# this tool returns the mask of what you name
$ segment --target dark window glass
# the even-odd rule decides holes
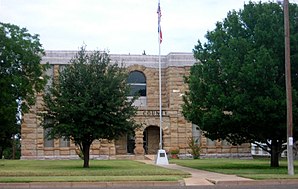
[[[131,84],[134,83],[141,83],[146,84],[146,80],[144,74],[142,72],[136,71],[134,71],[130,73],[128,78],[127,82]]]
[[[47,136],[51,129],[49,128],[48,128],[44,130],[44,147],[54,147],[54,139],[49,139],[48,136]]]
[[[144,85],[145,86],[137,85],[132,85],[130,86],[131,90],[129,96],[136,96],[134,95],[146,96],[146,86]]]
[[[70,145],[70,140],[65,138],[66,137],[62,137],[61,139],[60,137],[60,147],[69,147]]]
[[[146,96],[146,79],[143,73],[138,71],[134,71],[130,73],[127,81],[130,86],[131,90],[129,95],[131,96],[138,95],[142,96]]]

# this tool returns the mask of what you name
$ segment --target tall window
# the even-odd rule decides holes
[[[130,72],[127,82],[131,87],[130,96],[138,95],[142,96],[146,96],[146,79],[143,73],[138,71],[134,71]]]
[[[60,73],[64,70],[67,65],[59,65],[59,71]]]
[[[192,125],[192,132],[193,138],[195,141],[195,143],[200,145],[201,133],[201,131],[197,125],[193,124]]]
[[[139,95],[140,96],[139,99],[136,100],[134,104],[136,106],[146,106],[147,102],[146,95],[147,97],[146,84],[146,80],[145,76],[142,72],[138,71],[133,71],[129,74],[127,82],[130,86],[131,89],[130,92],[129,96]]]
[[[54,71],[54,66],[53,65],[49,65],[51,66],[47,69],[45,74],[50,78],[47,80],[47,83],[45,87],[45,91],[48,92],[50,87],[52,86]]]
[[[44,147],[54,147],[54,139],[49,139],[48,136],[49,131],[50,133],[50,128],[48,128],[44,130]]]

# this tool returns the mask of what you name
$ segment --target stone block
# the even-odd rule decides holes
[[[32,124],[30,125],[35,124],[36,124],[36,118],[31,119],[33,118],[29,119],[27,119],[25,123],[25,124],[29,125],[27,124]],[[35,126],[36,128],[36,125]]]
[[[183,125],[183,127],[186,123],[186,120],[183,118],[178,118],[178,123],[179,125]]]
[[[181,135],[181,133],[185,133],[186,131],[187,130],[183,127],[178,127],[178,133],[180,137]]]
[[[180,150],[183,149],[188,148],[188,144],[184,143],[179,143],[178,146],[180,149]]]
[[[44,150],[44,156],[54,156],[54,151],[50,150],[46,150],[45,152]]]
[[[44,156],[44,151],[42,150],[38,150],[37,152],[37,156],[42,157]]]
[[[76,151],[74,150],[70,150],[70,156],[74,156],[77,155]]]
[[[222,153],[225,154],[231,153],[231,148],[222,148]]]
[[[238,148],[236,147],[231,147],[231,153],[238,153]]]
[[[90,150],[90,154],[95,155],[96,155],[100,154],[100,150],[98,148],[94,148]]]
[[[215,148],[207,148],[207,153],[210,154],[216,154],[216,152],[217,152]]]
[[[99,154],[104,155],[109,155],[109,149],[107,148],[102,148],[99,150]]]
[[[60,150],[60,151],[59,155],[62,156],[69,156],[70,154],[68,149],[64,149],[66,150]]]
[[[134,149],[134,153],[137,155],[143,155],[144,153],[144,148],[142,147],[137,147]]]

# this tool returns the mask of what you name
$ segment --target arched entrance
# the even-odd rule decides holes
[[[143,139],[143,143],[145,154],[156,154],[159,148],[160,132],[160,130],[158,126],[150,126],[146,128],[143,133],[144,138]]]

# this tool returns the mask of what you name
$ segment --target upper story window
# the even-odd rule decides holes
[[[140,95],[142,97],[146,96],[146,80],[145,75],[141,72],[137,71],[133,71],[129,74],[127,82],[131,87],[130,95],[128,96]]]
[[[142,72],[138,71],[131,71],[128,77],[127,82],[130,86],[130,92],[129,96],[131,97],[137,95],[139,95],[139,97],[134,103],[135,106],[146,106],[147,104],[147,100],[146,95],[147,97],[146,84],[146,78],[144,74]]]
[[[67,65],[59,65],[59,71],[60,73],[63,72],[64,68],[65,69]]]
[[[53,65],[49,65],[51,66],[46,70],[45,75],[49,77],[46,84],[45,89],[46,92],[48,92],[50,87],[52,86],[54,75],[54,67]]]

